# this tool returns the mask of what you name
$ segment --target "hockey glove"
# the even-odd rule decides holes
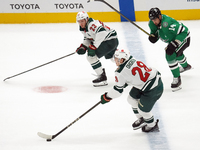
[[[155,34],[150,34],[149,39],[150,42],[152,43],[156,43],[158,40],[158,36],[154,35]]]
[[[95,56],[95,51],[97,48],[93,45],[90,44],[88,50],[88,56],[92,56],[91,57]]]
[[[85,45],[81,44],[77,49],[76,52],[80,55],[82,55],[86,53],[87,47]]]
[[[101,95],[101,104],[104,104],[110,102],[111,99],[112,101],[112,98],[107,97],[107,91],[105,94]]]
[[[166,54],[168,55],[172,55],[178,47],[179,45],[178,41],[179,42],[178,40],[174,40],[176,41],[171,41],[166,48]]]

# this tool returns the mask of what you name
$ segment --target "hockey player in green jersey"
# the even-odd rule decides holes
[[[170,17],[161,13],[161,11],[157,8],[151,8],[149,12],[149,17],[150,21],[149,22],[150,34],[149,38],[150,42],[154,43],[161,39],[163,42],[168,43],[167,47],[165,48],[166,54],[166,59],[168,63],[170,69],[173,75],[173,81],[171,84],[172,91],[175,91],[181,89],[181,78],[180,73],[181,73],[187,70],[191,69],[191,65],[187,64],[186,58],[183,52],[190,44],[190,33],[187,27],[181,23]],[[180,64],[180,68],[179,66],[178,64]]]
[[[154,117],[151,110],[156,102],[161,96],[163,92],[163,84],[161,78],[161,74],[154,68],[149,68],[142,62],[138,60],[137,60],[131,56],[130,55],[129,51],[125,50],[121,49],[123,50],[116,50],[114,56],[116,65],[118,66],[117,70],[115,72],[115,84],[111,90],[102,95],[101,96],[101,103],[104,104],[110,101],[114,98],[121,96],[125,87],[129,85],[133,87],[130,91],[127,99],[129,103],[132,107],[134,113],[138,119],[132,124],[133,129],[135,130],[141,128],[143,132],[152,132],[159,131],[158,123],[159,122],[154,120]]]
[[[85,54],[87,50],[87,59],[96,73],[98,77],[97,79],[93,80],[94,87],[107,85],[107,79],[106,75],[105,70],[102,66],[102,65],[99,59],[104,56],[106,60],[107,59],[113,59],[113,57],[114,53],[117,48],[118,44],[118,40],[116,31],[112,29],[107,26],[102,22],[98,20],[94,20],[93,18],[89,18],[89,17],[87,13],[83,11],[82,11],[77,14],[77,15],[76,19],[79,24],[80,28],[80,30],[84,36],[84,39],[82,44],[77,48],[76,52],[81,55]]]

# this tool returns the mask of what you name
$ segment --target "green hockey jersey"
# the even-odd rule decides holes
[[[182,42],[183,42],[186,37],[188,36],[189,32],[187,27],[181,23],[170,17],[166,15],[162,14],[161,26],[159,27],[154,24],[152,20],[149,21],[150,34],[154,34],[154,35],[158,36],[158,38],[167,43],[171,43],[170,42],[175,40],[176,39]]]

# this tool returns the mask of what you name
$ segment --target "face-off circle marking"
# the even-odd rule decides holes
[[[59,93],[63,92],[67,90],[67,88],[60,86],[40,86],[42,87],[38,87],[34,88],[34,91],[41,93]]]

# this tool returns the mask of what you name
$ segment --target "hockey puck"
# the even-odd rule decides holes
[[[45,140],[48,142],[49,142],[52,140],[50,139]]]

